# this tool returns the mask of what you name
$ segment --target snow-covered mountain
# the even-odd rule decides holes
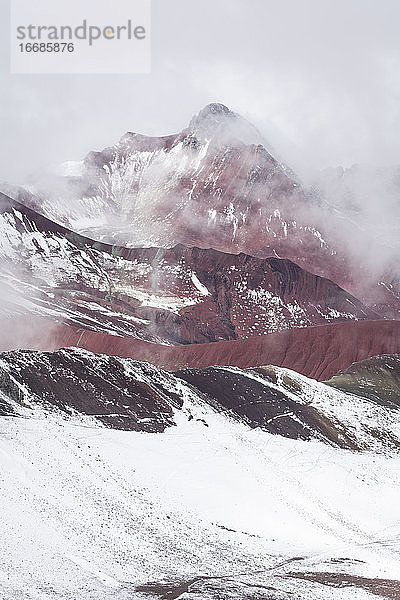
[[[143,598],[277,600],[287,596],[294,598],[364,600],[371,593],[394,599],[399,590],[397,509],[393,501],[393,488],[398,486],[399,407],[389,407],[361,395],[353,396],[280,368],[242,370],[225,368],[180,372],[174,375],[135,361],[93,355],[85,351],[66,350],[53,354],[14,352],[0,355],[0,472],[2,489],[0,518],[2,531],[0,588],[2,598],[92,598],[97,600]]]
[[[3,195],[0,211],[0,256],[2,260],[0,275],[5,298],[1,311],[4,317],[30,314],[49,318],[53,321],[104,333],[169,344],[200,343],[262,335],[291,328],[351,320],[378,319],[379,315],[329,280],[313,275],[290,261],[276,258],[260,259],[243,254],[233,255],[207,249],[187,248],[181,245],[171,248],[125,248],[99,243],[74,233]]]
[[[37,178],[28,186],[18,189],[3,188],[7,193],[56,222],[93,239],[120,246],[149,247],[172,247],[178,244],[214,249],[230,253],[242,252],[263,258],[274,256],[291,260],[306,270],[334,281],[373,309],[392,318],[400,315],[399,292],[400,266],[380,229],[365,228],[363,222],[357,220],[345,204],[326,199],[326,186],[316,182],[311,191],[306,189],[289,167],[275,157],[268,144],[250,123],[221,104],[211,104],[199,112],[181,133],[162,137],[150,137],[128,132],[115,145],[98,152],[90,152],[84,160],[65,163],[59,173]],[[375,214],[374,221],[377,228],[381,226]]]
[[[24,348],[54,350],[67,345],[73,345],[94,351],[146,360],[168,368],[213,365],[256,366],[269,363],[286,366],[318,379],[329,377],[354,362],[380,353],[400,353],[399,322],[379,321],[381,315],[371,310],[331,281],[311,274],[290,261],[276,258],[262,259],[243,254],[234,255],[207,249],[189,248],[179,245],[173,248],[127,248],[112,246],[86,238],[48,219],[3,195],[0,211],[0,244],[1,350]]]

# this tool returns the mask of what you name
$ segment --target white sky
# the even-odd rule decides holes
[[[1,129],[0,180],[21,182],[31,173],[64,160],[82,158],[89,150],[111,145],[127,130],[156,135],[182,130],[193,114],[212,101],[222,102],[252,121],[289,164],[304,175],[329,165],[350,165],[357,162],[388,164],[400,163],[400,2],[396,0],[235,0],[153,0],[152,17],[153,66],[151,75],[79,75],[21,76],[9,74],[9,9],[7,0],[0,0],[0,117]]]

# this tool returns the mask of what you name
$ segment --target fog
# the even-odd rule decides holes
[[[278,3],[268,0],[204,0],[200,3],[192,0],[152,0],[152,71],[150,75],[115,76],[111,75],[24,75],[9,75],[9,9],[6,1],[1,4],[0,113],[2,136],[0,170],[0,180],[21,183],[31,174],[66,160],[82,158],[88,151],[112,144],[127,130],[154,135],[166,134],[181,130],[202,107],[212,101],[222,102],[255,124],[272,147],[304,178],[312,178],[318,170],[339,164],[349,168],[353,163],[394,164],[399,163],[400,81],[400,39],[398,32],[400,5],[396,0],[284,0]]]

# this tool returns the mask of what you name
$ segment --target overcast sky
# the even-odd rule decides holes
[[[303,175],[330,165],[350,165],[357,162],[387,164],[400,163],[400,4],[398,0],[239,0],[152,0],[152,73],[148,75],[79,75],[21,76],[9,74],[9,9],[7,0],[0,0],[1,61],[0,66],[1,152],[0,179],[20,183],[32,172],[65,160],[82,158],[88,151],[112,144],[127,130],[154,135],[166,134],[181,130],[193,115],[210,101],[222,102],[254,123],[283,159]]]

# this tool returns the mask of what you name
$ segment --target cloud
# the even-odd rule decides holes
[[[157,135],[179,131],[201,107],[212,101],[223,102],[255,123],[283,158],[305,175],[328,165],[349,165],[356,162],[398,163],[400,140],[398,134],[400,115],[400,41],[397,24],[400,16],[398,0],[336,0],[281,0],[226,0],[197,2],[184,0],[153,0],[152,34],[153,48],[153,69],[151,75],[123,76],[38,76],[10,76],[8,62],[8,18],[6,2],[1,9],[2,56],[0,64],[2,145],[0,159],[0,179],[17,182],[39,169],[69,159],[79,159],[90,150],[111,144],[127,130]]]

